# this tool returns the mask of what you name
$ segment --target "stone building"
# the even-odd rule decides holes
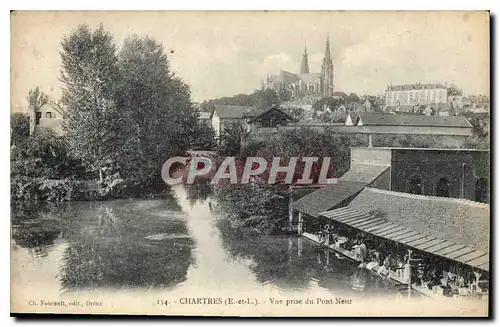
[[[42,106],[35,111],[33,110],[29,110],[30,128],[30,134],[46,131],[52,131],[55,135],[62,136],[64,132],[62,127],[64,112],[63,108],[54,102],[50,101]]]
[[[309,68],[307,48],[305,48],[302,58],[300,70],[298,74],[282,70],[279,74],[268,76],[263,84],[263,88],[268,88],[272,89],[284,100],[288,100],[306,97],[307,96],[314,96],[321,97],[332,96],[334,92],[334,68],[331,56],[329,38],[327,36],[325,53],[320,73],[311,73]]]
[[[423,105],[435,103],[448,103],[448,88],[441,84],[424,84],[416,83],[418,84],[402,85],[389,85],[385,93],[386,99],[386,107],[403,106]]]
[[[489,162],[490,154],[489,150],[466,149],[422,148],[389,148],[375,147],[369,148],[361,147],[359,148],[351,148],[351,159],[350,170],[340,177],[339,181],[361,182],[376,188],[399,192],[432,196],[457,198],[461,198],[479,202],[489,202],[490,175]]]

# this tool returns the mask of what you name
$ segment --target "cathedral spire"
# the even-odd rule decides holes
[[[325,55],[324,55],[322,68],[321,75],[321,87],[323,96],[332,96],[334,88],[333,79],[334,81],[333,62],[331,56],[330,49],[329,34],[327,34],[326,43]]]
[[[302,57],[301,67],[300,70],[300,74],[309,74],[308,57],[307,51],[307,47],[305,44],[304,53]]]
[[[330,47],[329,36],[329,32],[327,35],[326,44],[325,55],[325,59],[328,59],[329,60],[331,56],[330,53]]]

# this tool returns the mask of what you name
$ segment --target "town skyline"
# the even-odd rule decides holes
[[[489,94],[489,31],[482,22],[488,17],[483,13],[465,13],[461,15],[429,12],[411,13],[374,13],[369,17],[359,12],[308,12],[298,13],[276,12],[233,13],[215,12],[146,12],[136,13],[112,12],[23,12],[12,15],[12,26],[21,26],[12,37],[12,71],[11,108],[27,106],[26,96],[29,90],[38,86],[56,101],[60,95],[59,73],[60,69],[59,51],[62,38],[83,23],[95,29],[100,23],[115,36],[118,48],[126,37],[132,34],[147,35],[161,42],[169,56],[171,70],[190,85],[193,101],[201,101],[243,93],[248,94],[259,88],[262,79],[281,70],[299,72],[304,46],[307,45],[310,71],[319,71],[325,48],[325,38],[329,35],[334,68],[335,91],[362,94],[383,94],[388,85],[423,83],[455,84],[467,94]],[[293,25],[286,24],[292,13],[295,17]],[[355,15],[364,15],[362,23],[355,19]],[[199,22],[212,28],[200,28]],[[226,28],[233,25],[239,28]]]

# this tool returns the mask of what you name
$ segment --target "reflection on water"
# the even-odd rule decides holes
[[[216,292],[237,289],[241,291],[262,289],[269,286],[281,292],[315,292],[319,289],[337,295],[356,297],[377,293],[389,294],[397,292],[394,287],[371,273],[361,269],[330,252],[326,252],[308,241],[297,237],[284,236],[246,237],[236,234],[210,211],[210,188],[208,184],[199,187],[177,188],[173,198],[150,200],[120,200],[114,201],[70,203],[59,207],[28,213],[13,210],[12,225],[13,264],[17,267],[17,272],[13,274],[13,280],[33,288],[55,288],[59,291],[126,289],[141,292],[157,289],[203,289]]]

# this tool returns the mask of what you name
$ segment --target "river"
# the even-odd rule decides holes
[[[404,301],[407,295],[401,296],[395,286],[335,255],[318,250],[310,241],[294,236],[269,236],[253,238],[240,238],[217,227],[218,216],[212,212],[209,199],[196,199],[181,186],[174,189],[172,199],[138,200],[121,200],[98,202],[75,202],[30,213],[14,211],[12,215],[11,280],[14,302],[24,304],[42,299],[82,299],[107,302],[112,307],[132,312],[142,313],[148,301],[156,307],[162,300],[175,302],[184,297],[218,297],[225,296],[248,297],[261,301],[275,297],[316,300],[320,298],[339,298],[360,302],[382,297],[389,300]],[[199,313],[199,308],[187,307],[182,313]]]

